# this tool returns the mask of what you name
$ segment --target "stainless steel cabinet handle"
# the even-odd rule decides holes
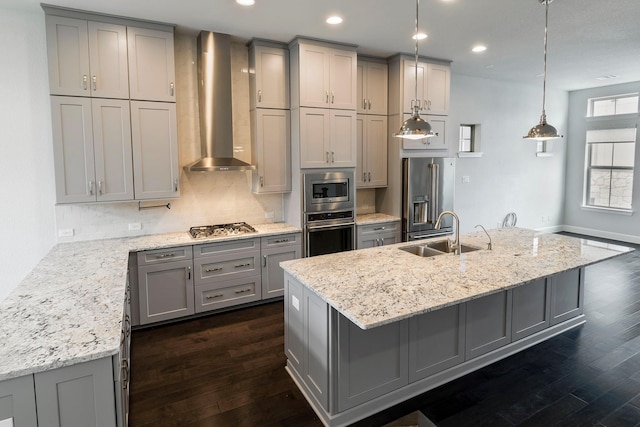
[[[379,239],[376,239],[375,243],[376,241],[375,246],[379,246]]]
[[[368,109],[371,110],[371,100],[368,100]]]
[[[209,300],[222,297],[225,295],[223,294],[216,294],[212,295],[208,295],[205,297],[208,301]]]
[[[267,265],[267,255],[264,255],[263,258],[263,267],[266,267]]]
[[[331,153],[331,163],[335,163],[335,153],[333,150]]]
[[[174,96],[174,86],[175,88],[174,82],[171,82],[170,85],[170,96]]]
[[[289,239],[287,238],[283,239],[279,239],[274,241],[274,243],[282,243],[289,242]]]
[[[371,174],[372,173],[368,172],[368,182],[371,182]]]
[[[236,294],[240,294],[248,292],[250,292],[253,290],[250,288],[246,289],[240,290],[235,291]]]
[[[94,181],[89,181],[88,184],[88,191],[90,195],[93,195],[94,193]]]
[[[367,180],[367,176],[366,172],[363,172],[363,181],[366,182]]]
[[[329,153],[327,150],[326,155],[326,163],[330,163],[329,158]]]
[[[191,280],[191,268],[189,265],[187,268],[188,273],[187,278],[187,280]]]
[[[258,102],[261,102],[262,100],[262,90],[258,90]]]
[[[260,176],[260,187],[263,187],[264,185],[264,177],[262,176]]]
[[[176,255],[176,253],[165,253],[163,254],[159,254],[156,258],[162,259],[171,257],[175,257]]]
[[[234,268],[239,268],[246,267],[251,265],[251,263],[242,263],[244,264],[239,264],[234,266]]]
[[[178,186],[179,184],[178,179],[174,179],[174,192],[177,192],[178,190]]]
[[[331,91],[331,103],[333,104],[335,101],[335,96],[333,91]]]
[[[385,230],[385,226],[380,227],[374,228],[374,232],[375,231]]]
[[[384,238],[381,238],[381,246],[384,246]]]
[[[325,97],[326,101],[324,102],[329,103],[329,94],[326,90],[325,92]]]
[[[432,102],[431,100],[428,100],[428,110],[431,110]]]
[[[209,268],[205,269],[205,272],[209,273],[213,272],[220,271],[224,268],[220,267],[217,267],[215,268]]]
[[[87,75],[83,75],[83,90],[87,90],[87,88],[88,76]]]
[[[365,99],[363,99],[363,109],[367,109],[367,100]]]
[[[103,188],[103,182],[104,181],[100,180],[98,182],[98,194],[102,195],[103,193],[102,186]]]
[[[93,91],[96,91],[97,87],[97,78],[94,74],[94,76],[92,76],[92,87]]]

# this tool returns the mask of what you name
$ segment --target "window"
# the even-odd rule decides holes
[[[609,97],[595,98],[589,99],[588,106],[587,117],[591,117],[610,116],[617,115],[638,113],[638,104],[639,98],[638,94],[628,94]]]
[[[460,125],[459,142],[459,152],[474,152],[474,132],[473,125]]]
[[[636,136],[636,128],[625,128],[588,130],[586,134],[586,169],[587,173],[585,191],[585,205],[589,206],[627,210],[632,210],[632,198]]]

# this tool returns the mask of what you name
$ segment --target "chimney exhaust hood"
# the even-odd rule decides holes
[[[199,84],[198,88],[199,110],[202,158],[189,165],[185,166],[185,170],[191,172],[218,171],[233,171],[254,170],[254,166],[234,157],[232,113],[231,70],[231,44],[230,35],[203,31],[199,35],[197,40],[198,80]]]

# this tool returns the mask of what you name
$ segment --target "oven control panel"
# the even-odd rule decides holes
[[[353,219],[354,215],[353,210],[349,210],[345,211],[328,212],[318,213],[313,213],[307,214],[307,223],[318,221],[322,221],[344,219]]]

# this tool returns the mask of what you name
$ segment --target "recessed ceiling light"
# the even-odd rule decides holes
[[[329,24],[333,25],[337,25],[343,22],[343,18],[342,18],[339,16],[332,16],[328,18],[327,18],[326,22]]]
[[[478,53],[486,51],[487,47],[483,45],[476,45],[478,46],[474,46],[472,49],[473,52]]]
[[[250,6],[255,4],[255,0],[236,0],[236,4],[237,3],[244,6]]]
[[[427,38],[429,36],[426,34],[421,32],[412,36],[412,39],[416,40],[422,40]]]

